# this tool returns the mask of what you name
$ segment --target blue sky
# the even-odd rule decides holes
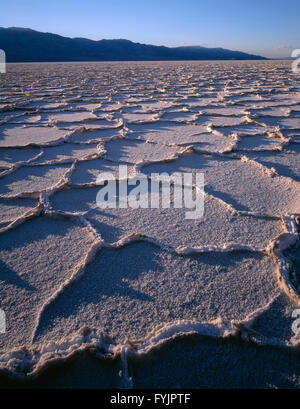
[[[201,45],[209,47],[221,47],[255,53],[271,57],[279,57],[290,56],[292,49],[300,48],[300,0],[294,0],[210,0],[85,0],[10,0],[1,4],[0,11],[0,26],[5,27],[15,26],[26,27],[46,32],[51,32],[70,37],[84,37],[93,39],[112,38],[124,38],[137,42],[171,46],[190,45]]]

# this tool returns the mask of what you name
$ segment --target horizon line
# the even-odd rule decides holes
[[[20,30],[26,30],[40,33],[45,34],[49,34],[58,36],[64,38],[68,38],[74,40],[78,39],[82,39],[95,42],[106,41],[127,41],[136,44],[169,48],[173,49],[180,48],[197,47],[207,49],[219,49],[246,53],[247,54],[253,54],[271,60],[287,60],[291,59],[291,56],[277,57],[269,57],[255,53],[259,53],[259,51],[242,51],[239,49],[230,48],[226,48],[226,46],[211,46],[203,45],[203,43],[195,44],[190,44],[178,45],[174,46],[162,44],[156,44],[145,42],[141,42],[137,40],[133,40],[126,38],[106,38],[96,39],[85,37],[79,35],[73,37],[69,35],[63,35],[48,31],[42,31],[28,27],[12,26],[5,27],[0,25],[0,29],[3,29],[7,30],[11,29]],[[188,61],[186,60],[177,60],[180,61]],[[221,60],[221,58],[216,61]],[[123,59],[119,61],[124,61]],[[160,61],[165,61],[164,59]],[[189,61],[194,61],[193,59]],[[211,59],[207,61],[212,61]],[[110,60],[106,61],[109,62]]]

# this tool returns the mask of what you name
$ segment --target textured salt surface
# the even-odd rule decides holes
[[[300,94],[298,78],[290,73],[290,62],[262,62],[17,64],[8,65],[8,74],[1,76],[0,131],[0,307],[7,314],[7,332],[0,335],[0,386],[16,385],[66,387],[300,387],[299,339],[292,331],[292,311],[300,306],[299,239],[298,235],[300,208],[299,113]],[[118,173],[118,164],[128,164],[128,174],[160,172],[203,172],[205,176],[205,216],[198,220],[185,219],[185,209],[99,209],[96,204],[97,187],[96,179],[100,172]]]
[[[64,335],[73,333],[77,325],[84,326],[88,321],[93,328],[100,321],[102,329],[119,342],[125,339],[129,333],[132,337],[145,338],[149,328],[178,319],[197,319],[201,321],[210,321],[220,317],[240,321],[249,312],[262,307],[259,300],[267,301],[277,295],[276,278],[274,272],[274,266],[270,259],[259,254],[250,254],[241,252],[234,254],[213,253],[187,257],[165,253],[148,243],[135,243],[125,248],[102,250],[87,268],[84,276],[78,284],[68,289],[53,306],[46,311],[40,325],[37,335],[50,340]],[[47,336],[43,336],[43,320],[46,320]]]

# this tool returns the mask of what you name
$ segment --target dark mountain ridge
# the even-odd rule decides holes
[[[115,39],[109,40],[105,39],[97,41],[79,37],[75,38],[64,37],[56,34],[39,32],[28,28],[9,27],[11,28],[0,28],[0,49],[4,50],[6,54],[7,62],[51,62],[74,61],[145,61],[174,60],[261,60],[266,58],[238,51],[233,51],[221,48],[207,48],[199,46],[174,47],[174,48],[136,43],[129,40],[121,39]]]

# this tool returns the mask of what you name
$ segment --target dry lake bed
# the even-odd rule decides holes
[[[7,73],[0,76],[0,302],[2,322],[0,337],[0,385],[50,386],[54,387],[215,388],[300,388],[300,261],[299,242],[300,190],[300,76],[293,73],[289,61],[204,61],[200,62],[60,63],[8,64]],[[95,180],[102,171],[118,175],[119,165],[126,165],[131,177],[142,171],[150,180],[153,173],[204,173],[204,215],[197,219],[186,219],[184,208],[98,208],[96,198],[99,188]]]

